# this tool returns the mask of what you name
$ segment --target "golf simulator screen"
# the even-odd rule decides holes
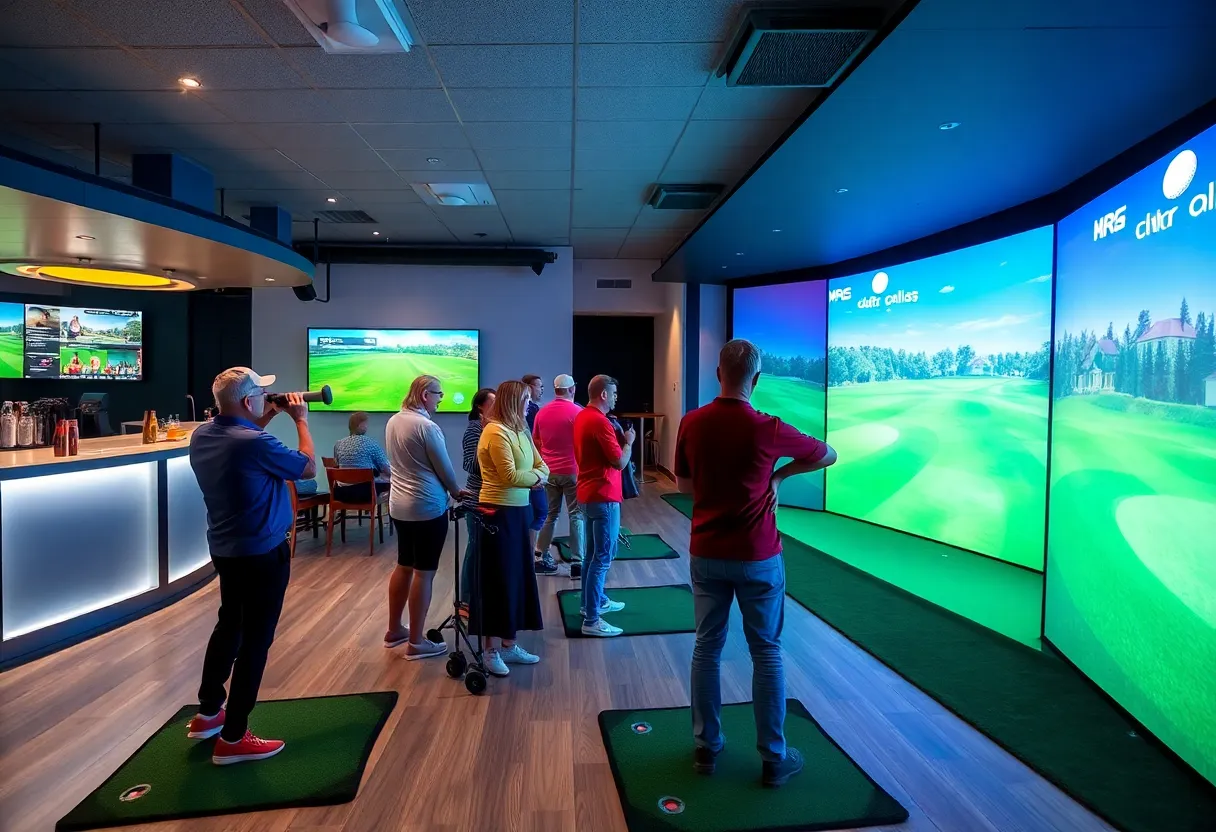
[[[753,341],[762,351],[762,377],[750,400],[757,410],[776,416],[805,433],[821,440],[825,439],[826,323],[827,289],[825,282],[818,281],[740,289],[733,293],[733,337]],[[817,510],[824,509],[823,472],[789,479],[781,488],[782,504]]]
[[[318,402],[309,404],[312,410],[386,412],[395,412],[400,409],[413,379],[420,375],[433,375],[440,379],[445,394],[438,412],[465,413],[470,411],[472,398],[479,387],[479,330],[371,329],[310,329],[308,333],[308,387],[314,390],[327,383],[333,390],[334,403],[328,406]]]
[[[1216,782],[1216,260],[1216,134],[1213,127],[1059,223],[1049,537],[1046,583],[1046,635],[1070,660],[1207,779]]]
[[[1045,228],[878,271],[828,281],[827,441],[839,452],[839,461],[827,474],[826,508],[831,511],[961,547],[1036,570],[1043,568],[1048,418],[1053,228]]]
[[[24,351],[23,330],[24,308],[22,303],[0,302],[0,378],[9,379],[18,379],[23,377],[24,367]]]

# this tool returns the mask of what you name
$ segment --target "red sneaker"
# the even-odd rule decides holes
[[[188,724],[188,738],[197,739],[208,739],[220,733],[225,721],[225,711],[222,707],[216,715],[208,717],[200,713],[193,717]]]
[[[217,739],[213,752],[213,763],[217,765],[227,765],[247,761],[254,761],[266,759],[279,753],[285,747],[285,742],[280,740],[265,740],[257,737],[247,730],[243,738],[235,743],[230,743],[221,738]]]

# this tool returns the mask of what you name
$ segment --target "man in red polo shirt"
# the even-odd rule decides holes
[[[713,402],[686,414],[680,425],[675,454],[675,471],[681,492],[693,494],[690,570],[694,593],[696,632],[691,677],[695,770],[711,775],[725,742],[721,729],[720,655],[727,637],[731,602],[737,598],[753,663],[753,703],[764,786],[779,787],[804,768],[801,752],[785,744],[785,689],[780,640],[784,617],[785,573],[776,519],[779,486],[789,477],[825,468],[836,461],[836,453],[825,443],[805,435],[775,417],[755,411],[749,400],[761,374],[760,352],[754,344],[737,338],[722,347],[717,372],[721,393]],[[789,457],[792,461],[775,470],[778,460]]]
[[[609,637],[621,635],[623,631],[601,618],[604,613],[620,612],[625,605],[607,598],[603,591],[607,572],[615,555],[621,521],[622,471],[629,463],[636,434],[632,427],[619,437],[606,415],[615,407],[617,399],[617,380],[605,375],[596,375],[588,385],[588,404],[574,419],[574,454],[577,465],[577,501],[583,508],[587,529],[583,574],[582,609],[583,613],[582,634],[595,637]]]

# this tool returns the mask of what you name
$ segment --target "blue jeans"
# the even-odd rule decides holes
[[[593,625],[600,619],[599,609],[605,604],[604,586],[609,568],[616,553],[618,537],[620,532],[621,504],[617,502],[586,503],[583,508],[587,524],[586,551],[584,557],[582,595],[582,602],[584,613],[584,625]]]
[[[780,648],[784,617],[785,572],[781,555],[761,561],[735,561],[690,557],[690,568],[695,604],[696,638],[691,669],[691,695],[695,745],[719,752],[724,744],[721,727],[720,657],[727,637],[732,601],[737,598],[753,665],[752,697],[757,736],[757,747],[764,761],[778,762],[785,758],[786,745],[783,730],[786,708],[784,671]]]
[[[531,522],[529,527],[531,531],[540,532],[544,525],[549,510],[547,497],[545,488],[533,488],[529,493],[529,502],[532,512]]]

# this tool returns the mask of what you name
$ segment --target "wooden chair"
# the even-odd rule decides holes
[[[333,530],[337,513],[342,512],[340,537],[345,543],[345,524],[347,513],[352,510],[359,512],[367,511],[374,525],[378,525],[380,541],[383,544],[383,509],[388,501],[388,493],[377,494],[375,488],[375,473],[373,469],[359,468],[343,468],[326,466],[325,470],[330,490],[326,552],[327,558],[331,554]],[[346,486],[364,484],[372,491],[369,502],[344,502],[338,498],[338,485]],[[369,528],[369,556],[373,555],[376,532],[376,528]]]
[[[288,480],[288,485],[293,511],[294,523],[292,529],[290,543],[291,558],[294,558],[297,537],[301,527],[301,521],[308,527],[312,528],[314,538],[318,537],[320,521],[319,511],[330,504],[330,495],[326,493],[316,493],[311,495],[299,496],[295,481]],[[299,515],[307,513],[304,518]]]

